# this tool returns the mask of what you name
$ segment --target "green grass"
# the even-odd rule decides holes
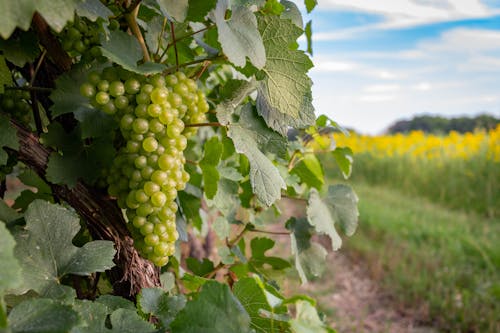
[[[371,186],[356,182],[353,186],[359,196],[360,224],[356,234],[345,242],[344,249],[364,258],[372,274],[402,305],[426,310],[428,322],[446,331],[457,332],[500,332],[500,220],[488,219],[475,215],[450,210],[436,205],[426,200],[406,195],[400,192],[381,187]]]

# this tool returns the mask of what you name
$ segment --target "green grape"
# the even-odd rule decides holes
[[[176,214],[178,207],[175,201],[179,191],[183,190],[189,180],[189,175],[184,169],[185,159],[183,153],[187,146],[188,138],[196,132],[196,127],[186,127],[184,123],[193,123],[194,120],[202,122],[209,107],[203,94],[198,88],[196,82],[186,77],[185,73],[178,73],[165,76],[158,74],[148,78],[138,76],[118,67],[109,67],[100,72],[91,72],[88,76],[87,82],[82,85],[80,91],[82,95],[88,98],[95,107],[113,116],[119,125],[124,144],[119,149],[112,166],[107,175],[108,193],[117,199],[119,206],[125,210],[129,222],[128,227],[135,241],[135,245],[140,254],[159,266],[166,265],[174,251],[178,233],[176,229]]]

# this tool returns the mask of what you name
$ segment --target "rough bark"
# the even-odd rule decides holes
[[[71,205],[84,219],[90,231],[95,239],[109,240],[114,242],[117,253],[114,260],[116,265],[109,273],[113,286],[115,294],[129,298],[133,298],[142,288],[160,286],[159,271],[151,262],[140,257],[133,245],[133,240],[126,226],[123,215],[116,202],[97,190],[83,183],[79,182],[74,188],[56,184],[50,184],[55,196]],[[11,121],[17,132],[20,144],[18,152],[18,159],[32,169],[45,180],[45,172],[49,156],[52,151],[48,148],[40,144],[38,137],[15,122]]]

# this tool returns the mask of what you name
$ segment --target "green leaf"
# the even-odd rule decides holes
[[[204,184],[205,194],[208,199],[213,199],[213,198],[217,192],[217,186],[220,176],[217,167],[221,158],[223,150],[223,146],[217,137],[215,136],[205,142],[203,151],[204,151],[203,157],[199,163],[202,173]]]
[[[312,42],[312,20],[311,20],[307,22],[307,23],[304,30],[306,38],[307,44],[307,52],[311,55],[313,55]]]
[[[111,295],[102,295],[95,301],[102,304],[106,306],[110,309],[111,312],[121,308],[132,310],[136,310],[134,303],[122,297]]]
[[[349,178],[351,174],[352,170],[353,158],[353,154],[352,150],[348,147],[336,147],[336,149],[332,151],[332,155],[333,155],[345,179]]]
[[[106,7],[101,1],[97,0],[87,0],[83,1],[78,1],[76,7],[76,11],[79,16],[85,17],[95,22],[98,18],[102,18],[107,21],[108,18],[113,15],[113,12]]]
[[[257,20],[253,12],[246,7],[237,5],[230,7],[229,0],[219,0],[213,14],[218,31],[218,40],[222,47],[223,52],[232,63],[239,67],[245,67],[247,56],[251,63],[259,69],[263,68],[266,63],[266,51],[264,47],[262,38],[257,28]],[[231,9],[231,18],[226,21],[226,10]]]
[[[26,225],[25,230],[16,234],[16,240],[15,255],[20,262],[23,272],[23,284],[15,291],[22,293],[32,289],[42,295],[47,294],[55,295],[66,293],[68,287],[60,284],[61,278],[67,274],[88,275],[94,272],[102,272],[114,266],[113,259],[115,252],[112,241],[95,241],[87,243],[81,248],[75,247],[71,241],[80,229],[79,219],[74,213],[58,205],[51,204],[37,199],[29,207],[25,214]]]
[[[316,155],[310,153],[306,153],[300,161],[291,171],[292,174],[298,175],[303,182],[309,186],[314,187],[320,190],[324,183],[324,174],[322,166]]]
[[[4,93],[4,86],[9,86],[13,85],[13,83],[10,71],[6,63],[4,55],[0,55],[0,93]]]
[[[135,333],[139,332],[144,333],[153,333],[157,332],[156,328],[150,323],[145,321],[139,316],[135,310],[124,309],[120,308],[113,312],[110,317],[111,324],[112,328],[109,333]]]
[[[0,222],[0,261],[2,264],[2,268],[0,271],[0,299],[3,295],[5,290],[11,288],[15,288],[20,284],[21,280],[21,268],[18,262],[14,256],[14,250],[15,242],[12,236],[6,228],[5,224]]]
[[[201,222],[200,214],[201,202],[200,198],[185,192],[186,191],[182,191],[178,193],[178,197],[180,202],[181,211],[183,215],[187,220],[186,222],[190,222],[201,231],[202,220]]]
[[[271,239],[264,237],[262,238],[252,238],[251,243],[252,256],[250,260],[251,264],[257,267],[261,267],[265,264],[270,265],[273,269],[278,270],[284,269],[290,267],[290,263],[280,257],[266,256],[264,253],[274,247],[275,242]]]
[[[283,135],[286,135],[288,127],[300,128],[312,125],[315,119],[311,91],[312,81],[306,74],[313,65],[310,59],[303,51],[290,49],[290,44],[295,43],[297,38],[302,34],[302,30],[289,20],[273,16],[259,16],[259,29],[263,39],[267,57],[267,62],[262,71],[264,77],[259,83],[257,101],[257,106],[259,113],[265,120],[268,125]]]
[[[49,299],[33,299],[23,302],[13,308],[8,317],[8,319],[12,333],[67,333],[80,322],[79,314],[69,305],[61,304],[56,301]]]
[[[233,140],[236,151],[246,156],[250,163],[250,179],[252,186],[252,191],[263,204],[269,206],[281,197],[281,189],[285,189],[286,185],[279,172],[269,159],[261,152],[260,147],[266,148],[266,151],[280,155],[283,151],[283,147],[286,147],[286,142],[278,135],[261,124],[259,119],[254,113],[249,104],[242,110],[239,122],[235,123],[229,125],[228,136]]]
[[[335,224],[338,224],[349,237],[354,233],[357,226],[359,213],[357,207],[358,198],[350,186],[340,184],[328,187],[328,192],[325,198],[321,199],[319,193],[314,189],[311,190],[307,209],[307,215],[309,223],[315,228],[318,233],[322,233],[328,235],[331,240],[333,250],[337,250],[340,248],[342,241],[335,228]]]
[[[250,332],[250,317],[236,297],[231,292],[228,286],[214,281],[210,281],[205,283],[197,298],[188,302],[185,307],[176,317],[174,321],[171,325],[172,332],[181,333],[196,333],[200,332],[207,333],[218,333],[223,332],[242,333],[246,333]]]
[[[290,321],[291,328],[293,333],[328,333],[333,331],[327,327],[324,322],[322,322],[317,312],[316,308],[306,301],[296,301],[296,317]]]
[[[280,15],[282,19],[288,19],[292,21],[298,28],[302,29],[303,27],[303,23],[302,16],[299,9],[295,3],[291,1],[285,0],[281,0],[281,4],[285,7],[285,10]]]
[[[305,283],[308,281],[308,277],[319,277],[324,271],[327,252],[319,243],[311,243],[312,230],[312,226],[308,223],[306,219],[297,219],[293,218],[287,222],[287,227],[292,230],[291,237],[291,245],[292,253],[295,257],[295,266],[302,282]]]
[[[285,332],[289,330],[289,324],[285,321],[281,320],[283,316],[287,311],[286,307],[279,307],[281,299],[278,298],[266,291],[264,284],[258,277],[240,279],[233,287],[233,292],[248,313],[251,319],[251,326],[257,333],[266,333],[276,331],[281,332]],[[275,300],[278,306],[273,308],[270,304],[269,298]]]
[[[6,204],[4,200],[0,200],[0,221],[7,223],[11,222],[18,219],[22,217],[22,215],[17,212]]]
[[[317,0],[304,0],[305,5],[307,10],[307,13],[309,13],[314,9],[317,4]]]
[[[237,197],[239,187],[237,183],[233,181],[223,178],[219,180],[217,192],[212,201],[208,202],[210,206],[215,206],[223,215],[227,217],[233,214],[238,206]]]
[[[142,59],[143,55],[142,50],[138,41],[135,37],[119,30],[110,32],[109,39],[103,42],[101,49],[103,56],[107,57],[110,61],[115,63],[130,71],[141,74],[152,74],[159,73],[165,70],[167,66],[157,63],[146,63],[139,65],[136,64]]]
[[[6,164],[8,159],[8,155],[6,151],[1,148],[6,147],[16,150],[19,148],[19,143],[16,130],[12,127],[10,123],[10,119],[6,116],[0,114],[0,165]]]
[[[96,302],[85,300],[75,300],[73,307],[78,313],[83,321],[79,325],[71,330],[71,333],[106,333],[110,331],[106,327],[106,319],[108,315],[112,312],[106,305]]]
[[[156,288],[143,288],[138,297],[138,306],[143,313],[155,315],[160,320],[164,328],[168,328],[177,315],[186,305],[186,299],[184,295],[174,296],[168,296],[162,289]]]
[[[10,62],[19,67],[23,67],[27,62],[33,62],[40,53],[40,49],[38,45],[38,41],[36,35],[32,32],[22,32],[17,35],[12,37],[8,40],[0,39],[0,50],[2,50],[6,60]],[[9,73],[9,79],[10,77],[10,71]]]
[[[166,14],[171,17],[178,22],[183,22],[185,19],[188,12],[189,0],[156,0],[160,6],[162,13]]]
[[[187,18],[185,18],[189,21],[198,22],[202,22],[207,14],[211,10],[216,6],[217,0],[190,0],[188,9]]]
[[[222,103],[218,104],[216,110],[217,118],[221,124],[226,125],[232,121],[231,117],[234,112],[236,108],[251,92],[255,90],[257,86],[257,82],[253,79],[249,81],[241,80],[229,80],[225,85],[221,93],[223,99],[224,99]]]
[[[75,0],[24,0],[20,1],[0,1],[0,11],[4,17],[0,21],[0,36],[7,40],[18,26],[23,30],[28,30],[30,26],[33,14],[37,12],[45,19],[50,27],[58,33],[62,30],[68,21],[72,21],[74,17],[74,12],[79,1]]]
[[[214,267],[213,262],[206,258],[203,258],[203,261],[199,261],[198,259],[190,257],[186,258],[186,262],[188,269],[192,271],[195,274],[199,276],[204,276],[213,271]]]

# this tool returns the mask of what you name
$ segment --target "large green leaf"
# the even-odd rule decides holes
[[[108,332],[113,333],[135,333],[139,332],[144,333],[153,333],[157,332],[156,328],[150,323],[144,320],[139,316],[135,310],[125,309],[120,308],[116,310],[111,314],[110,319],[112,329]]]
[[[236,151],[245,155],[248,159],[250,163],[250,179],[252,186],[252,191],[263,204],[269,206],[281,197],[281,189],[285,189],[286,185],[278,170],[259,148],[265,148],[266,151],[279,155],[283,154],[283,147],[286,147],[286,141],[268,128],[259,123],[258,116],[255,115],[249,104],[242,110],[239,122],[233,123],[229,125],[228,136],[233,140]]]
[[[1,114],[0,115],[0,166],[6,163],[8,159],[8,154],[2,147],[8,147],[17,150],[19,146],[19,142],[17,138],[17,133],[15,129],[11,126],[9,118]]]
[[[340,248],[342,241],[335,228],[335,224],[338,224],[349,237],[355,232],[358,222],[359,213],[357,207],[358,198],[350,186],[340,184],[329,187],[327,195],[322,199],[319,194],[315,189],[311,189],[307,210],[307,215],[309,223],[315,228],[318,233],[326,234],[330,237],[333,249],[337,250]]]
[[[253,79],[249,81],[241,80],[229,80],[225,85],[222,91],[222,96],[224,99],[224,101],[218,104],[216,109],[217,113],[217,118],[221,124],[226,125],[231,122],[231,117],[237,107],[251,92],[255,90],[257,86],[257,82]]]
[[[289,328],[288,322],[283,320],[289,319],[285,315],[288,308],[280,306],[281,300],[267,291],[263,282],[257,277],[252,278],[243,278],[236,283],[233,288],[233,292],[245,309],[249,315],[251,320],[251,328],[260,333],[265,333],[274,331],[281,332],[286,332]]]
[[[95,21],[99,18],[103,18],[103,19],[107,20],[107,18],[113,15],[113,12],[106,7],[101,1],[97,0],[87,0],[83,1],[77,1],[76,11],[79,16],[85,17],[91,20],[91,21]]]
[[[290,321],[291,328],[293,333],[331,333],[336,332],[326,326],[325,324],[320,318],[315,307],[306,301],[300,300],[296,302],[296,317]]]
[[[217,137],[215,136],[205,142],[203,151],[204,151],[203,157],[199,163],[202,173],[204,184],[205,194],[207,198],[212,199],[215,195],[217,191],[217,187],[220,176],[217,167],[221,158],[223,150],[223,146]]]
[[[291,49],[290,45],[302,34],[302,30],[289,20],[280,18],[276,16],[259,16],[259,29],[262,35],[266,51],[267,61],[262,71],[264,77],[258,88],[257,105],[259,113],[265,120],[268,126],[285,135],[288,127],[301,128],[314,124],[314,111],[311,92],[312,81],[306,74],[313,65],[310,59],[303,51]]]
[[[303,182],[311,187],[319,189],[323,186],[324,182],[324,174],[322,166],[320,162],[316,156],[312,153],[306,153],[300,161],[291,171],[292,174],[298,175]]]
[[[1,298],[5,290],[11,288],[15,288],[20,284],[21,280],[21,268],[18,262],[14,256],[14,249],[15,243],[14,239],[7,229],[4,223],[0,222],[0,261],[1,265],[0,274],[0,298]]]
[[[297,219],[293,218],[287,222],[287,228],[292,229],[291,238],[291,247],[292,253],[295,257],[295,266],[302,282],[302,283],[306,283],[309,277],[318,277],[325,271],[325,261],[327,253],[326,249],[319,244],[311,241],[312,231],[312,226],[308,223],[306,219]]]
[[[246,333],[250,332],[250,317],[236,297],[231,292],[228,285],[219,283],[214,281],[208,281],[203,285],[202,289],[197,298],[188,302],[185,307],[176,317],[171,326],[172,332],[181,333],[219,333],[223,332],[240,333]]]
[[[79,1],[75,0],[31,0],[9,1],[0,1],[0,11],[2,14],[2,20],[0,20],[0,36],[7,40],[17,27],[27,31],[30,26],[33,14],[37,12],[45,19],[51,28],[58,32],[62,30],[68,21],[73,21],[75,10]]]
[[[249,261],[250,264],[255,266],[259,268],[266,264],[270,265],[273,269],[278,270],[284,269],[290,267],[290,263],[280,257],[268,256],[264,253],[274,247],[275,242],[271,238],[261,237],[251,239],[251,244],[252,256]]]
[[[143,57],[142,50],[138,41],[135,37],[119,30],[113,32],[109,35],[109,39],[103,42],[101,49],[103,55],[113,62],[130,71],[141,74],[150,74],[159,73],[165,70],[167,66],[157,63],[146,63],[138,65],[138,63]]]
[[[174,296],[170,296],[161,289],[159,288],[144,288],[138,296],[138,306],[143,313],[155,315],[160,321],[164,328],[168,328],[178,313],[183,309],[186,304],[186,299],[184,295]]]
[[[112,241],[94,241],[87,243],[81,248],[76,247],[72,244],[72,240],[80,229],[79,219],[74,213],[61,206],[45,202],[37,199],[29,207],[25,214],[26,226],[24,230],[16,234],[16,241],[15,254],[21,265],[23,273],[23,283],[15,292],[22,293],[32,289],[40,294],[62,295],[67,293],[68,287],[60,283],[62,277],[68,274],[88,275],[94,272],[101,272],[114,266],[113,259],[115,252]]]
[[[259,69],[263,68],[266,63],[266,51],[264,47],[262,38],[257,27],[257,20],[253,12],[248,7],[237,5],[230,7],[228,0],[219,0],[213,14],[214,20],[217,26],[218,32],[218,39],[222,47],[224,53],[233,64],[239,67],[244,67],[246,63],[246,56],[255,67]],[[231,17],[226,20],[226,11],[231,9]]]
[[[79,324],[80,320],[78,313],[69,305],[63,304],[51,299],[32,299],[23,302],[13,308],[8,317],[8,319],[12,333],[67,333],[74,327]]]

